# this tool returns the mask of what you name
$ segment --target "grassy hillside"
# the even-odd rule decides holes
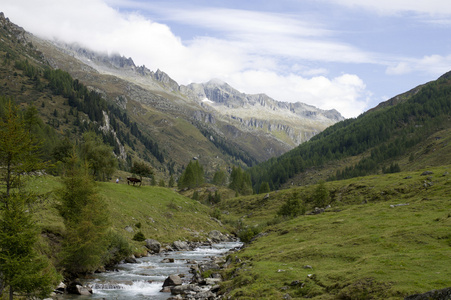
[[[451,127],[451,71],[436,80],[417,88],[415,93],[407,93],[403,95],[403,101],[394,101],[367,112],[354,119],[348,119],[331,126],[305,143],[277,158],[273,158],[250,169],[252,177],[254,189],[258,190],[262,182],[268,182],[272,189],[277,189],[299,176],[313,168],[333,167],[333,172],[328,178],[329,180],[342,179],[383,172],[383,168],[387,167],[408,155],[412,154],[412,159],[408,162],[414,165],[418,146],[433,135],[439,132],[448,132]],[[408,166],[404,170],[413,169]]]
[[[132,242],[132,237],[136,232],[141,231],[145,237],[155,239],[163,243],[170,243],[176,240],[188,240],[193,241],[206,240],[207,234],[213,229],[227,232],[219,223],[210,217],[210,208],[198,202],[183,196],[168,188],[148,186],[135,187],[131,185],[111,183],[98,183],[99,192],[107,202],[113,230],[128,238],[133,245],[136,253],[142,252],[144,243]],[[64,233],[64,224],[55,207],[56,201],[54,192],[61,184],[58,177],[42,176],[34,179],[30,184],[30,188],[38,190],[42,193],[48,193],[47,200],[43,201],[36,214],[43,232],[52,236],[58,236]],[[125,230],[126,226],[132,228],[133,232]]]
[[[451,230],[451,174],[451,165],[440,167],[428,168],[433,174],[421,175],[425,170],[356,178],[342,181],[329,182],[325,184],[330,194],[330,207],[324,213],[313,215],[304,215],[291,219],[282,219],[275,215],[286,200],[296,192],[307,207],[307,212],[312,211],[315,185],[270,193],[269,198],[260,195],[226,200],[220,204],[222,222],[240,225],[242,229],[252,228],[254,233],[259,233],[252,242],[236,255],[233,266],[227,270],[228,281],[223,285],[223,290],[233,297],[241,299],[282,299],[287,293],[293,298],[336,299],[400,299],[407,295],[451,286]]]

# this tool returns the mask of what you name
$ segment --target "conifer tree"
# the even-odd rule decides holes
[[[172,175],[171,175],[168,183],[168,187],[173,187],[175,183],[175,181]]]
[[[231,184],[230,182],[229,188],[233,189],[237,193],[244,195],[247,195],[252,194],[252,186],[251,179],[250,175],[242,170],[241,167],[233,167],[231,175]]]
[[[269,193],[270,191],[269,183],[267,182],[263,182],[260,187],[259,192],[261,194],[265,193]]]
[[[44,166],[37,158],[37,145],[27,129],[23,120],[19,115],[17,107],[9,100],[3,107],[2,115],[0,119],[0,176],[2,187],[0,195],[0,296],[4,287],[9,287],[9,299],[13,299],[14,292],[30,296],[38,296],[43,297],[49,294],[56,279],[56,273],[47,258],[37,252],[35,248],[39,232],[32,217],[31,211],[38,196],[25,191],[25,179],[31,176],[33,171],[38,170]]]
[[[71,278],[83,273],[95,271],[103,263],[102,258],[106,253],[106,248],[107,242],[106,236],[109,225],[108,210],[105,202],[97,192],[96,185],[86,166],[80,163],[75,153],[67,163],[65,176],[63,178],[63,187],[57,192],[60,202],[58,209],[64,220],[66,231],[62,245],[61,258],[61,265],[64,269],[65,275]]]
[[[314,204],[318,207],[323,207],[327,205],[329,200],[329,192],[326,186],[325,185],[324,181],[320,181],[316,188],[315,189],[313,194],[313,198]]]
[[[197,187],[204,183],[204,172],[203,168],[199,163],[197,160],[195,162],[191,161],[188,164],[186,168],[180,178],[178,184],[179,189],[186,188],[192,188]]]
[[[81,147],[82,153],[82,158],[88,162],[94,179],[99,180],[106,180],[112,175],[115,170],[117,166],[117,160],[114,156],[112,147],[105,145],[99,136],[98,136],[93,132],[88,132],[82,135],[84,141]]]
[[[213,177],[213,184],[220,186],[225,184],[226,182],[226,173],[222,170],[216,171]]]

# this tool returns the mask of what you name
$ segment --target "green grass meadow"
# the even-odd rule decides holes
[[[143,251],[144,242],[133,242],[132,238],[136,232],[141,231],[145,237],[155,239],[164,244],[179,240],[187,240],[191,241],[206,240],[207,234],[212,230],[226,231],[219,223],[210,217],[211,209],[205,205],[179,194],[172,189],[153,186],[136,186],[104,182],[97,183],[98,191],[107,203],[110,214],[111,226],[115,231],[128,238],[133,245],[136,255]],[[56,208],[57,201],[54,191],[61,186],[59,177],[41,176],[33,179],[29,184],[29,188],[46,195],[35,211],[37,221],[43,232],[59,235],[64,234],[64,224]],[[125,227],[133,228],[133,232],[125,231]]]
[[[261,195],[229,200],[228,217],[251,226],[263,228],[259,236],[236,255],[240,260],[226,272],[229,279],[223,286],[224,291],[231,290],[231,297],[238,299],[281,299],[288,294],[293,298],[336,299],[401,299],[408,295],[451,286],[451,175],[446,173],[450,168],[441,167],[430,169],[434,174],[421,177],[421,171],[373,176],[326,183],[331,195],[331,207],[321,214],[300,216],[268,226],[290,191],[273,192],[265,203]],[[307,211],[312,209],[308,202],[313,186],[296,189],[307,204]],[[253,207],[252,213],[243,214],[243,210],[236,205],[238,200]],[[227,206],[224,202],[222,209]]]

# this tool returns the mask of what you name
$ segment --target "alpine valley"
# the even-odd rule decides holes
[[[76,45],[70,45],[41,39],[27,32],[9,21],[2,14],[1,21],[4,38],[2,43],[12,45],[11,51],[15,51],[32,65],[41,68],[45,66],[66,71],[76,80],[84,84],[87,88],[100,94],[110,108],[102,111],[104,117],[97,125],[118,138],[111,145],[120,150],[116,154],[125,160],[138,156],[156,166],[163,177],[168,177],[170,173],[179,174],[181,169],[190,159],[197,157],[208,173],[214,170],[239,165],[248,167],[272,157],[278,156],[306,141],[329,126],[344,119],[336,110],[326,111],[301,103],[290,103],[277,101],[263,94],[249,95],[240,92],[224,82],[213,79],[206,83],[192,84],[187,86],[179,85],[161,70],[151,71],[144,66],[136,66],[131,58],[126,58],[122,56],[97,53]],[[150,151],[141,141],[132,146],[110,125],[115,117],[121,123],[118,117],[112,114],[111,110],[118,110],[120,114],[125,114],[143,135],[153,143],[154,151]],[[49,100],[48,92],[44,90],[27,99],[36,106]],[[56,110],[63,114],[69,108],[55,98],[52,104]],[[19,91],[14,90],[8,86],[8,90],[4,90],[3,94],[13,96],[22,101]],[[14,85],[20,87],[24,84],[20,78],[14,78]],[[68,128],[60,125],[62,131]],[[43,116],[45,120],[51,116]]]
[[[451,72],[383,102],[356,118],[345,119],[335,110],[326,111],[301,103],[280,102],[263,94],[247,95],[217,79],[181,86],[161,70],[152,71],[123,56],[94,52],[79,45],[41,39],[13,23],[0,13],[0,255],[0,299],[13,298],[46,297],[63,280],[53,295],[71,287],[83,289],[79,281],[116,268],[119,262],[134,262],[141,256],[166,254],[239,238],[245,246],[225,257],[202,265],[190,260],[193,281],[188,282],[186,274],[170,274],[172,283],[166,295],[172,299],[403,299],[408,300],[451,299],[451,174]],[[169,266],[177,259],[168,259],[160,263]],[[148,279],[138,285],[150,285]],[[131,184],[142,180],[142,186]],[[136,285],[132,280],[124,285]]]

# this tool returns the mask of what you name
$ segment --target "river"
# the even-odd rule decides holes
[[[166,299],[170,297],[170,293],[164,293],[160,292],[164,281],[169,275],[176,274],[178,275],[183,274],[183,283],[189,283],[192,277],[190,272],[190,267],[196,262],[200,262],[209,260],[213,257],[222,256],[230,250],[241,246],[242,244],[238,242],[226,242],[200,247],[190,251],[165,252],[137,259],[138,263],[126,264],[119,264],[116,271],[94,274],[92,278],[83,280],[83,284],[92,287],[93,292],[92,296],[58,295],[58,299],[115,299],[119,300],[126,299]]]

